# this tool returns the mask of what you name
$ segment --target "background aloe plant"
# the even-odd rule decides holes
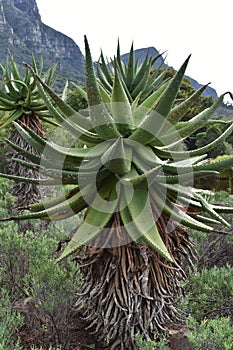
[[[48,121],[49,117],[48,109],[39,95],[37,87],[33,78],[30,74],[27,68],[24,76],[21,75],[12,55],[10,54],[6,61],[5,66],[0,65],[2,72],[2,87],[0,90],[0,110],[4,112],[0,120],[0,130],[10,126],[10,135],[8,139],[9,147],[12,142],[16,145],[8,150],[8,169],[9,173],[19,176],[25,176],[38,177],[38,173],[33,169],[27,169],[21,165],[21,161],[25,161],[25,157],[17,151],[17,145],[25,150],[39,155],[39,153],[28,144],[21,136],[13,125],[14,120],[19,122],[22,127],[27,126],[42,137],[44,136],[41,120]],[[14,183],[12,187],[12,194],[16,196],[15,207],[17,208],[24,207],[32,203],[38,202],[40,197],[38,186],[34,184],[18,183]],[[55,65],[43,75],[43,79],[49,84],[52,83]],[[42,75],[43,65],[42,58],[39,69],[33,57],[32,64],[33,68],[38,74]]]
[[[131,49],[128,66],[120,63],[119,52],[113,61],[111,74],[102,54],[98,73],[100,79],[96,78],[88,43],[85,37],[86,63],[86,95],[88,102],[88,115],[77,112],[72,108],[44,82],[36,71],[28,66],[41,96],[51,115],[59,122],[61,127],[73,135],[79,147],[65,147],[43,138],[29,127],[13,123],[19,134],[34,148],[41,152],[41,156],[31,154],[22,147],[16,146],[28,160],[22,163],[29,169],[36,167],[48,176],[40,179],[1,174],[1,176],[27,183],[46,185],[74,185],[62,195],[40,203],[28,205],[31,212],[1,220],[21,220],[37,218],[44,220],[59,220],[74,216],[84,211],[82,223],[72,230],[71,240],[61,253],[59,261],[72,254],[77,261],[83,275],[83,283],[77,298],[76,306],[87,322],[87,328],[113,349],[131,349],[134,345],[134,335],[139,332],[145,338],[153,338],[154,333],[162,332],[170,322],[181,320],[181,314],[174,306],[175,299],[182,295],[181,281],[185,278],[184,266],[192,264],[194,249],[186,228],[190,227],[205,232],[217,232],[214,227],[219,224],[229,226],[220,212],[232,212],[233,208],[210,204],[205,197],[206,192],[193,187],[193,180],[201,176],[214,173],[233,165],[233,156],[211,164],[206,159],[206,152],[224,140],[233,130],[231,124],[220,137],[202,148],[186,151],[183,140],[208,122],[213,113],[222,102],[225,94],[221,95],[212,106],[201,112],[186,123],[180,120],[206,87],[203,87],[182,103],[177,103],[176,98],[190,57],[188,57],[172,79],[164,82],[163,75],[158,75],[152,83],[150,72],[153,60],[146,58],[142,66],[138,67]]]

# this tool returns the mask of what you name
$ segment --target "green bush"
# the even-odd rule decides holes
[[[61,263],[56,263],[58,241],[65,238],[61,234],[58,229],[50,225],[48,230],[32,232],[27,232],[23,234],[19,232],[18,225],[13,222],[9,222],[0,224],[0,340],[0,350],[21,350],[22,348],[19,341],[14,342],[12,336],[16,334],[20,334],[20,328],[22,324],[35,339],[40,339],[39,344],[35,343],[36,347],[31,349],[38,350],[44,348],[52,350],[51,344],[56,347],[54,350],[58,350],[60,345],[68,344],[69,340],[68,338],[70,322],[74,315],[73,306],[75,302],[75,291],[80,281],[80,275],[75,264],[71,261],[67,260]],[[0,217],[7,216],[13,201],[12,197],[9,193],[9,189],[7,181],[1,179],[0,184],[1,207],[0,205]]]
[[[24,320],[23,321],[23,316],[18,313],[17,312],[12,310],[11,305],[10,299],[8,294],[8,290],[1,289],[0,308],[0,350],[22,350],[22,347],[20,346],[20,342],[19,340],[13,341],[12,337],[19,329],[23,324]]]
[[[195,318],[198,323],[207,318],[212,318],[224,316],[231,314],[233,315],[233,267],[229,266],[218,268],[216,266],[210,269],[204,269],[201,271],[190,274],[189,282],[185,287],[186,296],[184,300],[184,309]]]
[[[8,213],[11,213],[11,211],[13,204],[14,198],[10,193],[9,185],[9,181],[4,179],[0,179],[0,218],[1,218],[10,214]],[[4,224],[0,223],[0,227],[4,227]]]
[[[75,273],[77,268],[72,262],[65,262],[57,264],[55,259],[58,239],[49,237],[49,232],[44,232],[42,236],[36,236],[31,232],[27,232],[23,235],[17,232],[17,227],[12,222],[0,229],[0,250],[1,254],[0,263],[0,268],[1,272],[0,283],[1,290],[7,290],[11,299],[15,301],[14,306],[17,310],[23,312],[25,325],[33,334],[37,339],[41,339],[40,345],[47,346],[51,343],[57,346],[66,342],[69,330],[69,324],[73,314],[72,308],[75,301],[75,290],[80,280],[79,274]]]
[[[155,339],[154,341],[149,339],[148,340],[144,340],[142,336],[139,333],[135,335],[135,350],[168,350],[167,339],[168,338],[164,335],[163,337],[155,335]]]
[[[198,253],[198,260],[194,271],[190,271],[188,281],[184,288],[184,292],[185,296],[183,300],[182,308],[189,316],[187,320],[187,326],[191,331],[188,339],[195,350],[226,350],[233,349],[232,331],[233,313],[233,281],[232,250],[233,240],[231,235],[228,236],[219,234],[210,235],[192,230],[190,233],[195,243]],[[211,198],[211,202],[220,205],[233,206],[233,200],[232,196],[225,192],[217,192]],[[228,214],[224,214],[224,218],[231,224],[233,223],[232,216]],[[228,230],[226,227],[220,226],[218,230]],[[231,319],[227,317],[231,314]]]
[[[233,350],[233,328],[230,323],[230,318],[221,318],[209,320],[203,320],[200,324],[191,317],[186,321],[189,328],[193,329],[188,336],[188,339],[193,346],[194,350]]]

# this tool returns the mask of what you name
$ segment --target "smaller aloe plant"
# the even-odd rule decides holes
[[[36,115],[47,122],[47,117],[49,117],[48,110],[40,95],[36,84],[28,69],[25,70],[25,75],[23,76],[19,73],[19,68],[15,62],[13,57],[10,53],[6,60],[5,67],[1,63],[0,66],[2,73],[3,87],[0,91],[0,110],[7,112],[4,117],[0,121],[0,128],[6,127],[14,121],[18,120],[23,115]],[[43,80],[50,85],[53,81],[54,72],[56,67],[54,66],[47,71],[47,72],[43,74]],[[32,58],[32,67],[37,74],[42,75],[43,69],[43,62],[41,57],[39,68],[38,68],[33,56]]]
[[[193,187],[193,180],[201,176],[211,174],[233,165],[233,157],[211,164],[206,158],[206,152],[224,140],[233,130],[233,124],[217,139],[204,147],[190,151],[185,150],[183,140],[210,121],[211,115],[222,102],[225,94],[221,95],[211,106],[194,117],[187,124],[181,121],[184,114],[197,99],[206,87],[200,89],[182,103],[177,103],[176,97],[190,58],[189,56],[171,80],[164,82],[161,74],[149,81],[153,59],[146,58],[140,69],[133,59],[133,48],[127,66],[120,62],[119,47],[117,57],[113,60],[111,73],[103,58],[98,69],[99,79],[96,78],[88,43],[85,37],[86,61],[86,94],[88,102],[88,116],[78,113],[50,88],[31,67],[31,73],[39,92],[51,115],[60,123],[61,127],[70,132],[82,146],[77,148],[60,146],[43,138],[28,127],[23,127],[18,123],[13,123],[20,135],[34,148],[41,151],[42,157],[32,154],[21,147],[11,144],[28,159],[22,163],[30,169],[37,166],[48,177],[39,179],[0,174],[11,179],[42,185],[75,185],[63,195],[46,201],[28,206],[30,213],[1,220],[21,220],[39,218],[43,220],[62,220],[84,211],[82,223],[74,229],[72,238],[61,254],[60,260],[74,253],[84,276],[82,290],[76,305],[89,323],[89,328],[114,349],[132,349],[137,331],[147,338],[152,338],[154,333],[163,331],[168,321],[180,320],[180,315],[173,305],[175,298],[183,292],[179,282],[185,275],[181,265],[184,257],[189,264],[194,249],[185,228],[191,228],[212,233],[217,225],[229,226],[220,213],[233,211],[233,209],[208,203],[205,198],[205,191]],[[142,77],[136,78],[142,70],[147,78],[142,85]],[[158,86],[153,84],[158,79]]]
[[[9,138],[7,142],[10,146],[12,142],[16,145],[28,151],[39,155],[39,153],[30,146],[21,136],[13,124],[16,120],[22,127],[26,126],[42,137],[44,136],[41,121],[50,121],[51,119],[46,105],[40,96],[35,80],[31,75],[28,68],[25,71],[25,76],[21,75],[18,67],[11,54],[6,60],[5,66],[0,65],[2,72],[3,87],[0,91],[0,110],[5,112],[0,120],[0,130],[11,125],[11,130]],[[12,190],[12,194],[16,196],[15,207],[24,207],[32,203],[38,202],[40,196],[38,186],[34,184],[24,184],[14,183]],[[25,160],[26,158],[18,152],[16,148],[12,149],[8,152],[9,162],[9,172],[16,176],[21,176],[30,175],[32,177],[38,177],[38,173],[33,169],[26,169],[20,162]],[[43,80],[48,84],[52,84],[55,66],[47,71],[43,76]],[[43,65],[42,58],[38,69],[33,56],[32,59],[32,66],[34,70],[38,74],[42,75]]]

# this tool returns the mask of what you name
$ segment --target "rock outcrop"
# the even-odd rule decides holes
[[[63,77],[78,82],[84,82],[84,57],[78,45],[69,37],[61,33],[42,23],[38,8],[35,0],[0,0],[0,62],[4,63],[9,49],[16,61],[21,64],[24,60],[30,64],[32,52],[38,62],[41,56],[42,56],[46,68],[55,63],[58,65],[57,71],[60,75],[60,81]]]

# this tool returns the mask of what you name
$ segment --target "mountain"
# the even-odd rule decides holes
[[[149,47],[147,48],[143,48],[136,50],[135,51],[135,59],[140,63],[142,63],[148,53],[149,58],[150,57],[154,57],[159,54],[159,50],[158,52],[154,47]],[[218,96],[216,90],[211,87],[208,86],[203,93],[203,96],[212,96],[216,100]],[[161,65],[162,68],[168,67],[172,68],[174,67],[167,66],[164,62],[162,57],[159,57],[156,61],[154,65],[155,68]],[[199,89],[202,85],[192,78],[188,76],[184,76],[190,80],[191,84],[195,89]],[[128,62],[129,54],[130,53],[125,53],[127,54],[122,55],[122,60],[126,63]]]
[[[207,87],[203,93],[202,95],[206,97],[207,96],[212,96],[214,100],[218,98],[218,97],[217,93],[215,89],[209,86],[207,86]],[[186,78],[190,80],[192,87],[197,90],[202,86],[204,85],[197,82],[197,81],[192,78],[188,76],[185,76]]]
[[[30,64],[32,52],[38,62],[42,55],[45,67],[46,68],[50,67],[53,63],[58,63],[57,71],[60,76],[59,80],[61,81],[67,78],[80,83],[84,83],[84,57],[78,45],[69,37],[61,33],[42,23],[38,8],[35,0],[0,0],[0,62],[4,64],[9,49],[12,54],[16,62],[21,64],[24,61]]]
[[[147,47],[149,48],[144,48],[138,49],[134,51],[136,61],[137,59],[139,63],[142,63],[144,60],[147,54],[148,54],[149,57],[154,57],[160,54],[154,47]],[[163,69],[164,67],[165,69],[166,65],[161,55],[155,62],[153,66],[155,68],[160,66],[160,64]],[[129,54],[130,53],[126,53],[121,56],[123,62],[127,63],[128,62]]]

